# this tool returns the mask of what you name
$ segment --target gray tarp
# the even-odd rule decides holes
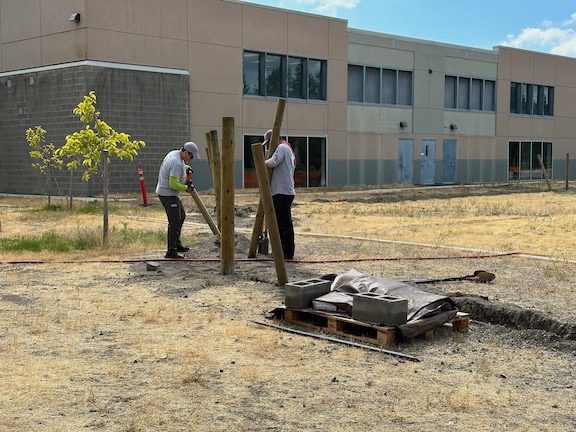
[[[411,338],[437,327],[453,319],[458,311],[454,303],[449,297],[426,292],[406,283],[388,278],[365,275],[354,269],[335,277],[331,286],[331,292],[314,300],[313,305],[314,309],[329,312],[342,313],[352,316],[353,295],[358,293],[371,292],[407,299],[408,303],[407,323],[397,327],[405,338]]]

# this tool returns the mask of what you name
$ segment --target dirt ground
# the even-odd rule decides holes
[[[559,245],[576,239],[576,231],[565,221],[576,215],[576,197],[568,194],[552,198],[539,192],[519,196],[517,191],[463,190],[383,193],[298,195],[294,209],[297,248],[295,261],[286,263],[289,282],[354,270],[404,281],[468,275],[479,268],[496,274],[496,280],[485,285],[463,280],[422,284],[419,288],[449,295],[462,311],[472,316],[468,333],[439,329],[432,340],[418,338],[385,348],[419,358],[419,362],[337,343],[284,332],[254,323],[284,302],[271,257],[258,254],[258,260],[246,260],[258,197],[244,197],[236,208],[236,261],[233,274],[222,276],[218,243],[197,212],[190,208],[184,238],[192,247],[184,262],[164,261],[162,249],[134,252],[120,256],[37,256],[3,254],[0,262],[0,431],[31,431],[405,431],[456,430],[493,431],[576,431],[575,362],[576,350],[576,265],[568,251],[544,254],[529,248],[539,240]],[[556,218],[520,208],[511,216],[507,204],[495,205],[496,197],[520,203],[531,199],[561,201],[566,213],[552,235],[533,219],[526,222],[535,236],[522,245],[512,229],[494,236],[494,218],[522,225],[524,218]],[[471,243],[459,217],[447,221],[448,201],[472,200],[475,206],[488,195],[494,207],[480,215],[465,207],[466,225],[484,227],[486,237]],[[162,228],[166,221],[158,207],[145,213],[133,210],[115,218]],[[427,209],[416,224],[422,228],[401,229],[412,224],[416,214],[398,213],[398,203]],[[23,228],[11,221],[7,207],[2,215],[2,235]],[[356,204],[364,206],[338,220],[336,211],[343,202],[349,211]],[[439,236],[435,217],[453,229]],[[377,219],[363,223],[372,214],[395,221],[392,227]],[[319,209],[330,206],[331,219]],[[156,271],[148,268],[150,261],[158,264]]]

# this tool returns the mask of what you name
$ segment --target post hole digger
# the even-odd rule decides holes
[[[201,213],[206,221],[210,227],[214,235],[220,237],[221,235],[217,225],[214,222],[198,194],[192,182],[192,178],[193,172],[192,168],[188,166],[186,169],[187,178],[186,176],[186,185],[189,186],[189,192]]]
[[[258,242],[258,253],[266,255],[268,255],[269,251],[269,243],[268,232],[265,219],[263,219],[262,233],[259,235]]]

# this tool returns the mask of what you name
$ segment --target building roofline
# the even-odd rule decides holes
[[[322,18],[327,19],[334,21],[338,21],[348,23],[346,19],[319,14],[301,11],[285,8],[279,7],[260,4],[251,3],[250,1],[236,0],[222,0],[228,2],[237,4],[268,9],[281,11],[283,12],[302,15]]]
[[[92,66],[117,69],[142,71],[142,72],[165,73],[177,75],[190,75],[188,70],[168,68],[129,64],[88,60],[82,61],[74,62],[51,65],[10,71],[0,73],[0,78],[2,77],[40,72],[82,66]]]
[[[361,35],[377,37],[384,37],[396,40],[435,46],[451,48],[479,52],[486,54],[494,54],[498,52],[498,47],[494,47],[490,49],[479,48],[442,42],[434,41],[426,39],[421,39],[410,37],[384,33],[360,29],[348,27],[348,32],[351,33]]]

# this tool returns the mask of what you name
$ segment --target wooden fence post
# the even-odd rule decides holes
[[[271,193],[271,189],[261,143],[252,144],[252,153],[254,160],[257,175],[260,194],[260,202],[266,218],[274,260],[279,286],[284,286],[287,282],[287,276],[282,246]]]
[[[278,145],[282,121],[286,103],[286,99],[278,99],[276,112],[274,121],[272,137],[270,139],[269,146],[267,154],[267,158],[271,157]],[[258,245],[259,237],[262,232],[264,217],[264,212],[261,200],[260,200],[257,211],[250,245],[248,255],[249,258],[255,258]],[[268,168],[268,179],[273,171]]]
[[[234,118],[230,117],[224,117],[222,125],[222,151],[221,184],[222,188],[221,205],[222,206],[221,213],[221,259],[222,275],[234,274],[234,245],[235,241],[234,224],[234,151]]]

